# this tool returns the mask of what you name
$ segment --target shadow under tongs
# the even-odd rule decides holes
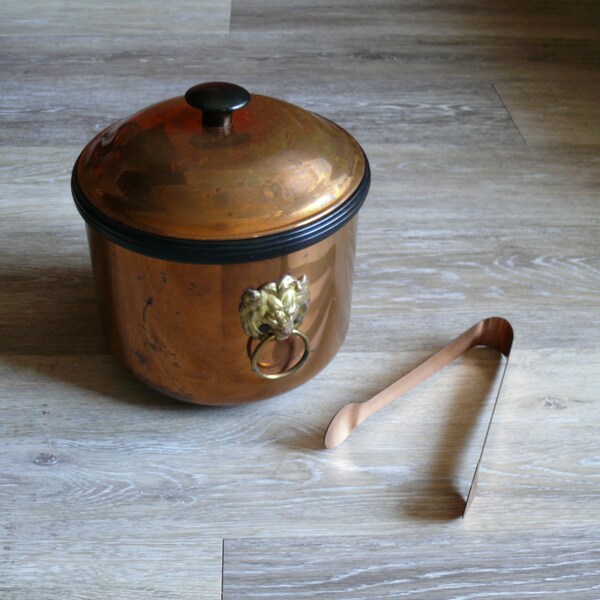
[[[485,437],[486,427],[477,427],[489,422],[489,416],[493,408],[493,392],[499,383],[496,379],[500,372],[502,358],[499,353],[488,348],[476,348],[463,355],[463,368],[477,369],[476,375],[469,378],[468,383],[461,389],[456,391],[454,397],[448,400],[452,408],[451,417],[446,421],[425,481],[420,485],[412,486],[411,495],[415,498],[402,508],[406,514],[414,518],[432,521],[451,520],[463,517],[469,489],[461,489],[460,480],[470,479],[475,470]],[[474,434],[478,429],[482,429],[479,440],[474,440]],[[488,418],[482,418],[485,412]]]
[[[403,512],[413,518],[428,521],[447,521],[459,519],[463,516],[465,508],[465,500],[462,494],[451,484],[444,487],[437,486],[432,482],[424,486],[416,492],[417,497],[407,505],[403,507]]]

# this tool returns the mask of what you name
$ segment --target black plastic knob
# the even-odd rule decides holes
[[[242,87],[234,84],[223,82],[208,82],[196,85],[186,91],[185,98],[186,102],[191,106],[202,111],[202,123],[208,127],[227,127],[231,125],[232,119],[232,112],[245,106],[250,102],[251,97],[248,91]]]

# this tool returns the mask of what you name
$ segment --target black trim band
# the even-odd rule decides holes
[[[88,224],[113,242],[130,250],[152,257],[175,262],[209,264],[228,264],[250,262],[278,257],[297,251],[314,244],[331,235],[353,218],[364,202],[370,186],[370,168],[365,154],[365,171],[359,186],[347,200],[335,210],[316,221],[289,231],[253,238],[237,240],[193,240],[156,235],[124,225],[108,217],[93,205],[86,197],[79,186],[76,176],[77,161],[72,172],[71,189],[76,206],[82,217]]]

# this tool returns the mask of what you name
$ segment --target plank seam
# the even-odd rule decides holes
[[[222,542],[222,551],[221,555],[222,560],[221,571],[221,592],[220,596],[221,600],[224,600],[224,556],[225,544],[225,540],[223,537]]]
[[[527,142],[521,131],[517,125],[510,111],[503,100],[496,87],[494,83],[492,83],[491,86],[494,92],[498,98],[504,109],[508,115],[512,123],[522,140],[525,146],[528,146]]]

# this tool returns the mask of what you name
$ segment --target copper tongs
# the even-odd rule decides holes
[[[326,431],[324,441],[325,447],[331,449],[342,443],[354,429],[369,417],[400,397],[474,347],[485,346],[497,350],[507,358],[490,417],[463,511],[461,517],[465,516],[475,496],[480,466],[496,409],[507,367],[514,336],[512,326],[506,319],[499,317],[490,317],[479,322],[470,328],[421,364],[369,400],[359,403],[353,402],[342,407],[333,418]]]

